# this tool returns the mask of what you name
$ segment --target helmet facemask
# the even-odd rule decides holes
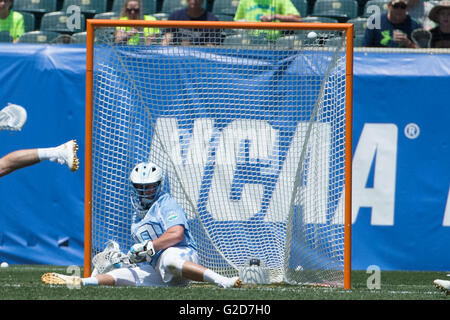
[[[133,199],[140,208],[144,210],[148,210],[159,195],[161,188],[161,182],[155,182],[157,183],[143,184],[132,184],[132,193]]]

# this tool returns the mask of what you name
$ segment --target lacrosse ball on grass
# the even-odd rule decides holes
[[[2,262],[0,265],[1,268],[7,268],[9,266],[7,262]]]
[[[312,31],[308,33],[307,36],[308,39],[316,39],[318,35],[317,34],[316,32]]]

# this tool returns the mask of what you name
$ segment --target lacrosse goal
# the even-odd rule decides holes
[[[125,252],[131,246],[130,229],[133,210],[130,201],[129,172],[134,165],[145,160],[153,161],[165,170],[163,189],[171,193],[187,213],[191,231],[197,243],[201,264],[228,276],[236,275],[253,259],[258,259],[269,272],[271,282],[286,282],[292,284],[318,284],[350,288],[352,112],[353,24],[148,21],[87,20],[87,34],[85,220],[85,276],[90,274],[92,257],[102,250],[108,240],[115,240]],[[118,30],[130,31],[133,41],[114,38]]]

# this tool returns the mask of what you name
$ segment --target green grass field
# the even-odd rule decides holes
[[[194,283],[185,288],[143,288],[121,287],[84,287],[80,289],[71,289],[64,286],[50,286],[40,283],[40,276],[46,272],[57,272],[66,274],[67,267],[24,265],[14,265],[7,268],[0,268],[0,300],[446,300],[450,298],[434,287],[433,280],[437,278],[447,279],[446,272],[415,272],[381,271],[380,278],[380,289],[367,289],[367,281],[370,275],[364,271],[353,271],[352,276],[352,290],[284,285],[246,285],[238,289],[222,289],[208,284]]]

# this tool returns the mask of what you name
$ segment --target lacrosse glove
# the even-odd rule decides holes
[[[152,241],[150,240],[146,240],[146,241],[139,243],[135,244],[132,246],[127,254],[131,263],[137,263],[144,262],[147,258],[148,257],[152,257],[155,253],[155,252]]]

